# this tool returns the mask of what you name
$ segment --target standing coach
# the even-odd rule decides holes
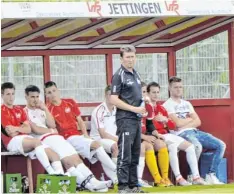
[[[112,79],[111,98],[111,103],[117,107],[116,119],[118,140],[118,146],[119,152],[118,154],[117,165],[118,187],[119,193],[127,193],[131,192],[138,193],[144,192],[137,187],[138,182],[137,173],[137,167],[139,160],[140,155],[141,135],[141,115],[146,113],[145,107],[141,106],[142,101],[141,82],[139,74],[134,70],[134,66],[136,61],[136,51],[135,47],[131,45],[127,45],[120,48],[120,52],[121,66],[114,75]]]

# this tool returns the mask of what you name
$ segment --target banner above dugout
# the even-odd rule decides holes
[[[25,19],[38,18],[36,19],[45,18],[107,18],[144,17],[154,17],[177,16],[221,16],[234,15],[234,0],[140,0],[100,1],[68,1],[70,0],[59,2],[61,1],[51,2],[32,1],[20,2],[11,0],[9,1],[2,1],[2,10],[1,19]]]
[[[173,47],[184,43],[189,40],[197,38],[211,32],[226,30],[230,24],[234,21],[234,1],[216,0],[190,0],[178,1],[174,0],[160,1],[153,0],[139,1],[128,1],[124,0],[120,1],[78,1],[66,0],[67,2],[46,2],[41,0],[22,2],[15,2],[27,0],[5,0],[2,2],[1,39],[1,50],[27,50],[70,49],[86,49],[97,48],[101,49],[118,48],[125,44],[131,44],[137,47]]]

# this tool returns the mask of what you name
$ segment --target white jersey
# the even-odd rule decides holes
[[[40,109],[30,109],[27,107],[24,108],[24,109],[28,117],[29,121],[30,121],[36,124],[37,126],[45,128],[48,128],[46,124],[46,115],[45,111],[44,111]],[[50,133],[42,134],[44,135],[40,135],[33,133],[30,134],[30,135],[36,138],[40,139],[49,134]]]
[[[176,114],[178,118],[183,119],[187,118],[189,114],[194,113],[195,111],[191,103],[188,101],[181,99],[179,103],[175,101],[171,98],[169,98],[163,105],[166,110],[167,110],[169,116],[171,114]],[[178,135],[183,132],[187,130],[189,130],[192,128],[188,128],[181,130],[178,127],[178,131],[170,131],[173,133],[177,135]]]
[[[99,131],[99,128],[104,128],[106,132],[114,136],[116,136],[117,127],[116,124],[116,107],[113,108],[112,112],[109,111],[105,102],[104,102],[101,104],[93,110],[91,118],[91,126],[90,137],[96,140],[100,140],[101,138]]]
[[[49,147],[55,152],[59,155],[60,159],[61,160],[66,157],[70,156],[75,155],[78,153],[76,151],[61,135],[57,134],[50,132],[52,133],[47,133],[42,135],[34,134],[36,133],[31,133],[30,135],[41,140],[43,144],[43,145],[47,145]],[[27,107],[24,108],[29,120],[37,125],[37,126],[45,128],[48,128],[46,124],[46,112],[40,109],[30,109]]]

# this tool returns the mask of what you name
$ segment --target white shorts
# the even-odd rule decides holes
[[[74,135],[70,137],[66,140],[74,147],[78,154],[84,158],[87,158],[93,165],[96,161],[97,163],[97,158],[93,155],[97,152],[94,150],[91,151],[91,143],[95,140],[88,138],[84,137],[84,135]]]
[[[172,144],[176,144],[177,146],[177,147],[182,143],[185,141],[186,141],[186,140],[179,136],[172,134],[168,134],[170,133],[166,134],[163,134],[163,135],[165,139],[166,144],[168,145]]]
[[[103,147],[107,153],[111,153],[111,147],[116,143],[118,143],[111,139],[101,139],[97,141],[103,146]]]
[[[43,139],[42,143],[46,145],[59,155],[60,159],[62,159],[69,156],[76,154],[78,154],[77,153],[73,146],[65,140],[62,136],[58,135],[50,135],[52,136],[48,136]]]
[[[7,147],[7,150],[10,152],[14,152],[16,154],[21,154],[25,156],[29,156],[32,159],[36,159],[36,157],[35,150],[34,150],[30,152],[25,153],[23,147],[23,139],[26,138],[33,138],[32,136],[26,135],[20,135],[13,137],[9,143]],[[42,146],[45,148],[47,148],[47,146],[45,145]]]

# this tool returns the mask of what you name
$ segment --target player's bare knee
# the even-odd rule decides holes
[[[49,148],[45,148],[45,151],[48,157],[51,162],[58,161],[60,160],[59,155],[53,151],[53,150]]]
[[[145,145],[145,149],[146,151],[150,150],[154,150],[154,149],[153,145],[147,142]]]
[[[101,146],[97,141],[93,141],[91,144],[91,148],[94,149],[96,149],[100,147]]]
[[[31,143],[32,141],[32,144],[33,148],[34,146],[34,149],[37,147],[42,145],[40,140],[36,139],[32,139]]]
[[[165,142],[159,139],[158,138],[154,144],[154,149],[157,151],[163,148],[166,148],[167,146]]]
[[[117,157],[118,153],[118,147],[116,142],[115,144],[113,144],[111,148],[112,156]]]
[[[77,153],[76,155],[72,155],[73,159],[76,163],[76,165],[81,164],[79,163],[83,163],[83,161]]]
[[[63,165],[66,170],[67,170],[72,167],[76,166],[75,163],[75,162],[71,156],[67,156],[69,157],[66,157],[61,160]]]

